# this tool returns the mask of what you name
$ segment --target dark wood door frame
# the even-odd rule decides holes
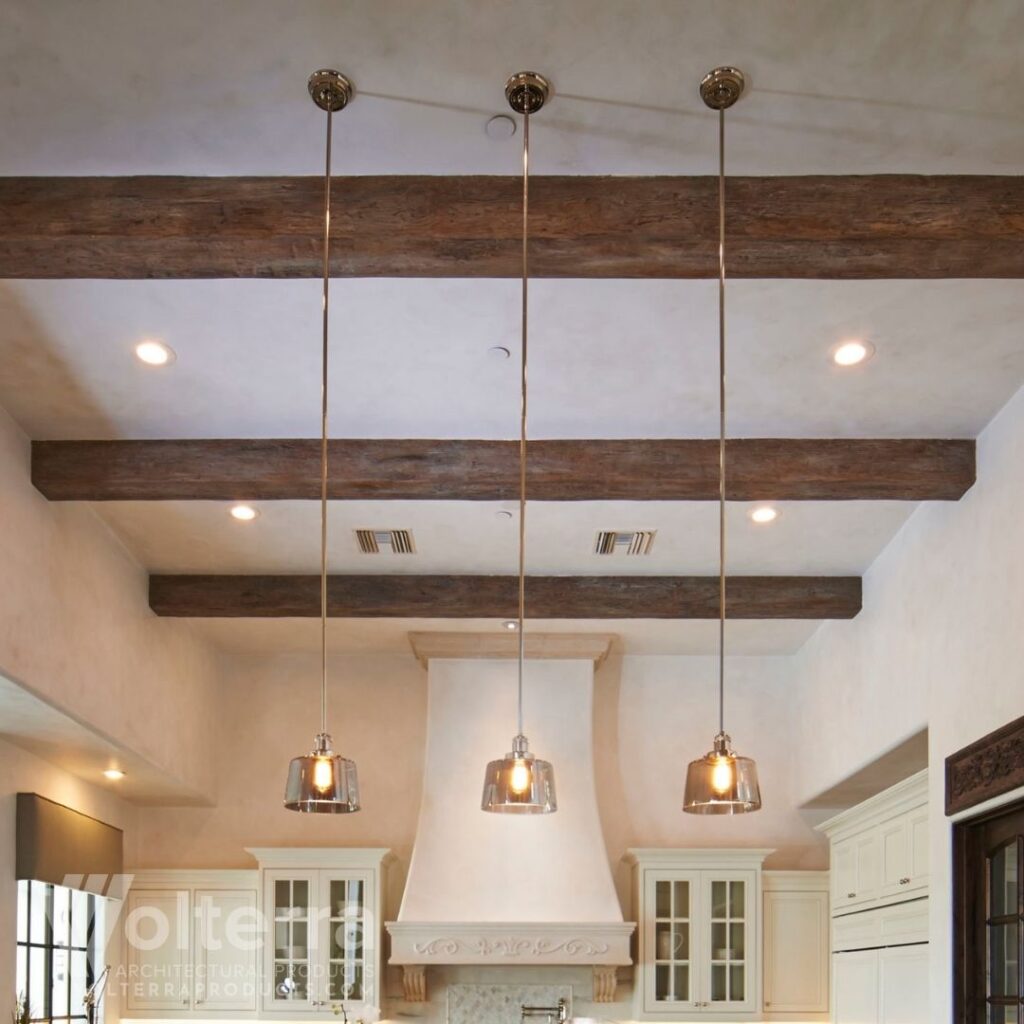
[[[978,989],[976,975],[970,969],[977,956],[974,947],[977,910],[986,902],[985,863],[983,832],[999,819],[1024,812],[1024,800],[1018,800],[954,824],[952,833],[953,871],[953,1019],[956,1024],[973,1024],[986,1019],[985,991]],[[1024,786],[1024,716],[948,756],[945,763],[945,803],[947,816],[961,813]]]

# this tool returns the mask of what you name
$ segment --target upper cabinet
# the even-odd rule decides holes
[[[349,1018],[358,1018],[380,1005],[381,965],[381,916],[383,869],[389,851],[381,849],[260,849],[249,850],[260,861],[264,912],[270,933],[263,952],[262,1010],[275,1016],[296,1017],[340,1013],[343,1003]]]
[[[254,1012],[257,1008],[258,950],[260,932],[258,912],[257,875],[256,871],[143,871],[135,874],[119,924],[123,939],[123,961],[126,967],[125,1006],[132,1015],[141,1017],[200,1016],[225,1012]]]
[[[638,916],[637,1012],[641,1019],[690,1020],[711,1019],[752,1020],[761,1009],[761,865],[769,850],[633,850],[630,855],[634,867],[636,911]]]

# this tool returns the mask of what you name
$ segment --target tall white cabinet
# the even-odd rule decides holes
[[[819,826],[830,838],[832,865],[832,983],[834,1024],[924,1024],[928,1023],[929,853],[927,772],[922,772]]]

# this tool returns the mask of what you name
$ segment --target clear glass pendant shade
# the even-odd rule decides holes
[[[489,762],[486,769],[481,806],[484,811],[493,813],[536,814],[554,813],[557,809],[557,803],[553,768],[550,762],[537,759],[529,752],[526,738],[520,735],[514,739],[512,752],[506,754],[503,758]]]
[[[760,810],[761,800],[756,764],[752,759],[736,756],[732,750],[730,737],[721,732],[714,740],[714,749],[703,757],[689,764],[686,778],[683,811],[695,814],[741,814]]]
[[[326,734],[318,734],[314,749],[310,754],[294,758],[290,763],[284,803],[286,809],[309,813],[351,813],[360,810],[358,778],[355,762],[334,753],[331,747],[331,737]]]

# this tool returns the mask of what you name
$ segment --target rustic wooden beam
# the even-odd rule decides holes
[[[52,500],[233,500],[316,499],[320,492],[319,440],[38,441],[32,445],[32,482]],[[975,443],[967,440],[736,439],[728,442],[728,496],[735,500],[959,499],[975,480]],[[718,495],[718,442],[714,440],[539,440],[530,443],[528,493],[534,500],[716,500]],[[518,495],[518,444],[511,441],[449,440],[352,440],[331,441],[329,494],[334,499],[508,500]]]
[[[210,178],[165,177],[0,178],[0,278],[207,278],[320,276],[321,181],[316,177]],[[730,177],[728,184],[729,274],[736,278],[1020,278],[1024,270],[1024,176],[819,176]],[[334,179],[332,274],[358,277],[514,277],[520,275],[520,180],[514,176],[366,176]],[[535,177],[531,184],[531,273],[539,277],[606,278],[708,278],[716,275],[716,179],[709,177],[556,177]]]
[[[569,619],[713,619],[719,616],[717,577],[624,576],[530,577],[527,581],[527,611],[530,618]],[[336,575],[329,578],[328,603],[330,617],[379,618],[507,618],[515,615],[517,604],[517,578],[513,576]],[[313,575],[254,576],[238,575],[154,575],[150,577],[150,606],[158,615],[177,617],[314,617],[320,614],[320,579]],[[861,608],[861,580],[856,577],[733,577],[727,581],[728,617],[735,619],[804,619],[853,618]]]

